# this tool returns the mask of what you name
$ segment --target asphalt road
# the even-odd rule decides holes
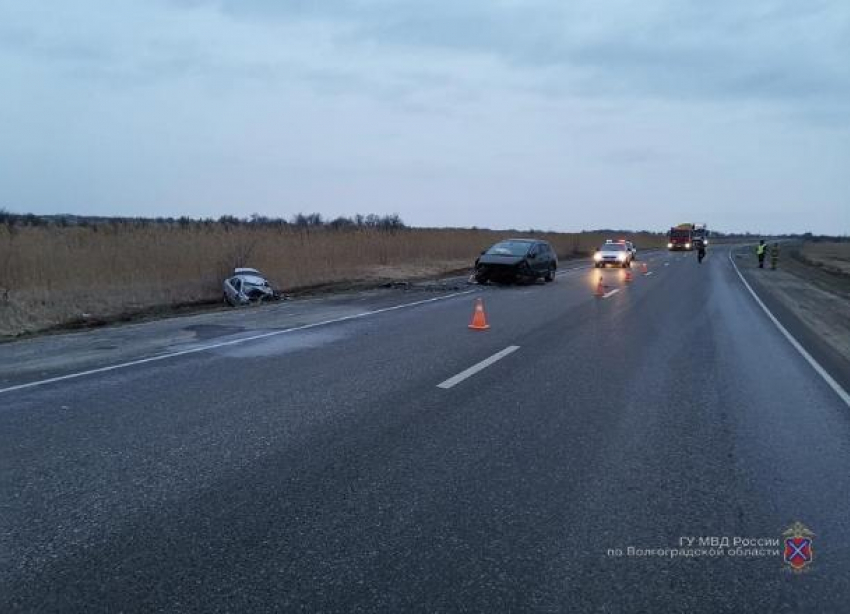
[[[692,255],[650,255],[649,274],[625,283],[621,270],[602,272],[607,299],[592,296],[599,273],[585,267],[563,273],[553,284],[375,292],[0,345],[0,612],[843,612],[850,599],[850,408],[777,329],[742,284],[725,250],[716,248],[701,266]],[[798,520],[814,532],[813,560],[804,573],[793,573],[778,554],[784,530]],[[747,553],[690,544],[687,538],[754,540]],[[481,332],[467,329],[475,297],[483,297],[491,329]]]

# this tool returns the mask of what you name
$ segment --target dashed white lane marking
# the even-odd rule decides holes
[[[644,276],[650,276],[654,274],[654,272],[653,271],[649,271],[645,273],[644,272]]]
[[[223,347],[227,347],[314,328],[358,319],[370,316],[448,299],[476,292],[475,289],[445,295],[378,309],[294,327],[206,345],[169,353],[106,366],[16,385],[0,389],[0,394],[32,388],[54,383],[131,367],[211,350]]]
[[[665,266],[670,266],[670,263],[669,262],[665,262],[664,265]]]
[[[437,385],[438,388],[445,389],[449,389],[512,353],[519,349],[519,346],[509,346],[504,349]]]
[[[745,287],[768,317],[790,343],[803,357],[824,380],[847,406],[850,407],[850,395],[842,387],[805,349],[778,320],[758,296],[744,277],[738,268],[732,257],[732,252],[730,248],[728,256],[738,276]]]
[[[602,298],[608,298],[619,292],[621,290],[618,288],[610,291],[604,294],[603,294]]]

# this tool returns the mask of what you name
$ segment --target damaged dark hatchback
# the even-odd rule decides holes
[[[545,241],[533,239],[507,239],[496,244],[481,254],[475,262],[475,280],[479,283],[496,282],[533,281],[539,278],[549,282],[554,280],[558,265],[557,256],[549,243]]]

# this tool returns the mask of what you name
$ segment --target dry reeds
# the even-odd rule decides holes
[[[400,278],[444,272],[471,265],[477,253],[506,236],[535,236],[549,240],[562,258],[587,253],[605,238],[599,233],[519,233],[512,231],[354,227],[304,226],[289,224],[231,224],[219,222],[138,223],[130,220],[81,226],[0,224],[0,336],[14,335],[78,320],[85,314],[104,319],[152,308],[213,301],[221,296],[221,280],[236,266],[253,266],[264,272],[277,286],[285,291],[322,284],[377,278]],[[633,237],[640,247],[660,245],[664,237],[646,234]]]

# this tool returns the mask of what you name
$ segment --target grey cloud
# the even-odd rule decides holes
[[[642,202],[661,225],[677,220],[682,201],[720,215],[762,198],[780,222],[818,206],[825,219],[846,210],[850,73],[850,5],[843,2],[628,0],[464,0],[437,2],[390,0],[150,0],[81,0],[73,5],[33,0],[7,4],[12,14],[0,21],[0,67],[16,85],[0,102],[0,128],[9,136],[1,153],[7,202],[15,209],[98,206],[105,213],[147,213],[159,200],[162,214],[218,212],[288,214],[281,202],[295,202],[309,209],[348,212],[386,202],[408,219],[437,224],[478,223],[463,207],[491,210],[509,225],[517,203],[540,201],[542,219],[568,219],[572,225],[605,225],[604,215],[622,225],[647,222],[631,208],[611,208],[610,202]],[[249,211],[227,210],[248,193],[253,202]],[[46,183],[37,179],[46,167],[63,170]],[[115,198],[126,199],[128,211],[115,211]],[[29,164],[29,175],[9,169]]]
[[[341,55],[353,47],[375,45],[389,56],[403,52],[414,57],[423,50],[486,56],[525,76],[529,89],[552,96],[575,95],[597,97],[613,95],[710,100],[748,99],[811,106],[811,113],[827,117],[830,105],[840,111],[850,91],[850,38],[850,9],[837,2],[754,1],[682,2],[651,0],[643,4],[614,2],[612,11],[592,0],[564,3],[557,0],[505,4],[491,0],[471,0],[443,4],[389,0],[338,0],[277,2],[270,0],[170,0],[170,5],[184,10],[213,9],[234,20],[261,23],[325,23],[337,28],[335,39]],[[164,44],[145,50],[144,57],[122,62],[115,50],[71,37],[62,41],[41,41],[30,31],[0,26],[0,45],[79,66],[78,75],[130,82],[190,76],[221,76],[232,79],[297,77],[327,93],[364,86],[360,92],[380,96],[402,96],[411,80],[402,74],[359,74],[357,65],[335,69],[318,69],[255,58],[226,58],[193,45]]]
[[[670,158],[670,154],[657,150],[644,148],[636,149],[616,149],[600,157],[603,162],[616,166],[637,166],[665,161]]]
[[[784,102],[802,99],[830,104],[842,104],[850,89],[850,70],[844,58],[850,57],[850,40],[845,36],[850,24],[850,11],[838,3],[781,1],[742,3],[730,0],[715,2],[647,2],[617,18],[617,4],[611,12],[597,2],[562,3],[558,1],[516,4],[476,0],[443,4],[416,2],[275,2],[260,0],[222,0],[213,4],[225,13],[240,19],[326,20],[348,26],[340,44],[371,42],[406,49],[424,48],[489,55],[521,70],[561,69],[561,91],[585,95],[625,92],[637,95],[682,98],[742,98]]]
[[[40,38],[37,32],[32,28],[17,27],[0,25],[0,49],[7,53],[33,57],[45,60],[69,63],[78,62],[105,61],[111,59],[110,55],[107,50],[92,43],[76,39],[53,40]]]

